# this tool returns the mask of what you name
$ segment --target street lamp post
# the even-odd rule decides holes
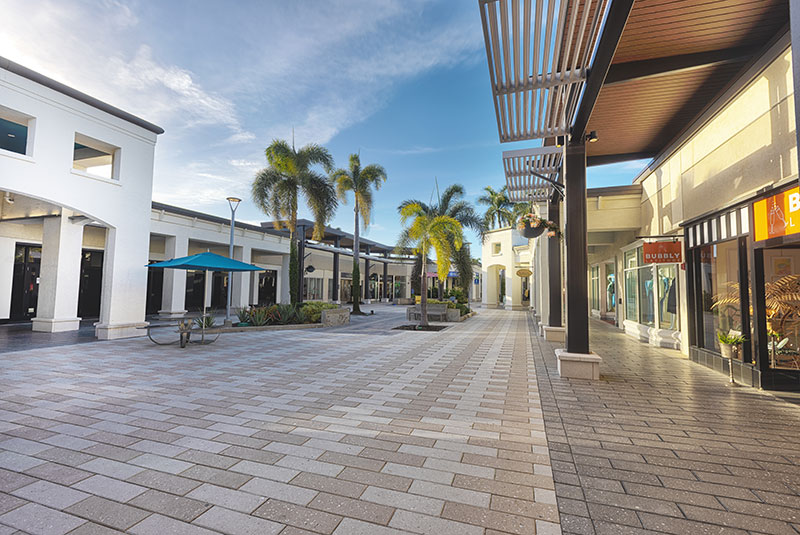
[[[233,259],[234,247],[235,212],[241,200],[241,199],[234,197],[228,197],[226,200],[228,201],[231,211],[230,235],[229,250],[229,258]],[[226,324],[230,324],[231,320],[232,292],[232,282],[233,272],[228,272],[227,295],[227,299],[226,316],[225,320]]]

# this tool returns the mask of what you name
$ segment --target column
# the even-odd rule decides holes
[[[285,304],[290,303],[290,292],[289,275],[290,255],[285,253],[282,258],[282,263],[280,271],[278,274],[276,291],[278,303]]]
[[[159,311],[159,316],[164,317],[179,317],[185,315],[187,311],[185,307],[186,285],[186,271],[178,269],[163,269],[162,307]],[[165,253],[166,259],[171,259],[188,256],[188,243],[189,241],[187,236],[167,236],[165,242]]]
[[[297,226],[298,244],[298,288],[298,303],[302,303],[303,299],[303,293],[305,281],[305,244],[306,238],[305,236],[306,230],[305,226]]]
[[[73,223],[70,219],[71,211],[64,209],[60,216],[45,218],[43,225],[42,251],[40,281],[37,308],[37,317],[33,318],[32,325],[34,331],[49,332],[59,332],[77,330],[80,325],[80,320],[77,316],[77,308],[80,280],[80,270],[84,223]]]
[[[213,288],[214,272],[212,271],[206,271],[204,281],[204,309],[207,309],[211,307],[211,304]],[[223,276],[227,276],[226,272]]]
[[[340,252],[333,252],[333,288],[332,292],[333,298],[332,302],[336,304],[340,304]],[[334,247],[339,248],[340,246],[340,237],[336,236],[334,239]]]
[[[16,240],[13,238],[0,237],[0,319],[8,319],[10,316],[11,296],[12,290],[16,244]]]
[[[133,218],[125,226],[107,228],[103,272],[100,321],[96,326],[96,336],[100,339],[112,339],[145,335],[144,331],[136,328],[145,325],[144,321],[146,300],[147,278],[147,264],[149,252],[149,226],[140,224],[143,219]],[[149,217],[149,205],[139,217]]]
[[[545,235],[541,239],[547,241],[547,268],[548,314],[547,325],[551,327],[562,327],[562,313],[561,304],[562,296],[561,263],[561,244],[558,238],[549,238]],[[560,220],[560,201],[556,198],[555,200],[551,199],[548,204],[548,219],[558,224]]]
[[[246,307],[251,303],[249,297],[250,291],[251,276],[254,272],[237,272],[233,274],[232,299],[232,309]],[[236,246],[234,249],[234,259],[250,264],[252,257],[252,248],[248,246]],[[235,316],[234,310],[232,310],[230,315]]]
[[[566,230],[566,308],[567,315],[566,334],[566,349],[568,353],[589,354],[588,297],[587,277],[588,261],[587,229],[586,164],[585,142],[581,140],[570,144],[567,148],[566,169],[566,211],[567,215]]]
[[[390,291],[388,279],[388,262],[383,262],[383,289],[382,302],[389,302]]]
[[[371,304],[370,277],[370,260],[368,256],[364,256],[364,296],[366,304]],[[365,255],[370,255],[370,246],[365,244]]]

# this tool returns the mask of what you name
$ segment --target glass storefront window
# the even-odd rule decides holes
[[[741,307],[738,295],[739,289],[739,265],[737,240],[731,240],[713,245],[703,246],[700,251],[700,268],[702,299],[703,337],[702,343],[704,348],[716,351],[720,351],[718,332],[735,335],[742,335]],[[741,350],[738,356],[742,359]]]
[[[659,313],[659,327],[662,329],[679,330],[678,309],[678,287],[677,270],[675,265],[657,266],[658,307]]]
[[[610,313],[614,313],[616,309],[616,288],[615,265],[614,263],[606,263],[606,279],[605,283],[606,301],[606,312]]]
[[[653,266],[638,267],[639,317],[639,324],[650,326],[655,326],[654,292],[655,292],[653,276]]]
[[[767,303],[767,320],[769,361],[770,368],[800,370],[800,319],[797,296],[800,292],[800,278],[798,274],[800,266],[800,249],[784,247],[765,250],[764,258],[765,286],[765,295]]]
[[[394,276],[394,298],[401,298],[405,297],[406,289],[406,276]]]
[[[318,301],[322,300],[323,292],[323,278],[311,278],[305,277],[304,300],[313,301]]]
[[[599,266],[591,266],[591,308],[594,310],[600,310],[600,291],[599,270]]]

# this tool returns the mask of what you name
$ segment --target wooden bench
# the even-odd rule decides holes
[[[438,303],[434,304],[427,304],[427,315],[429,320],[436,319],[439,321],[446,321],[447,313],[447,304],[441,304]],[[407,307],[407,320],[419,320],[421,317],[421,304],[417,304],[412,307]]]

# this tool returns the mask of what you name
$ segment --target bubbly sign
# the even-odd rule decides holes
[[[679,242],[658,242],[654,243],[647,243],[643,244],[643,264],[662,263],[678,263],[682,262],[682,244]]]
[[[794,234],[800,232],[800,188],[796,187],[753,203],[755,241],[759,241]]]

